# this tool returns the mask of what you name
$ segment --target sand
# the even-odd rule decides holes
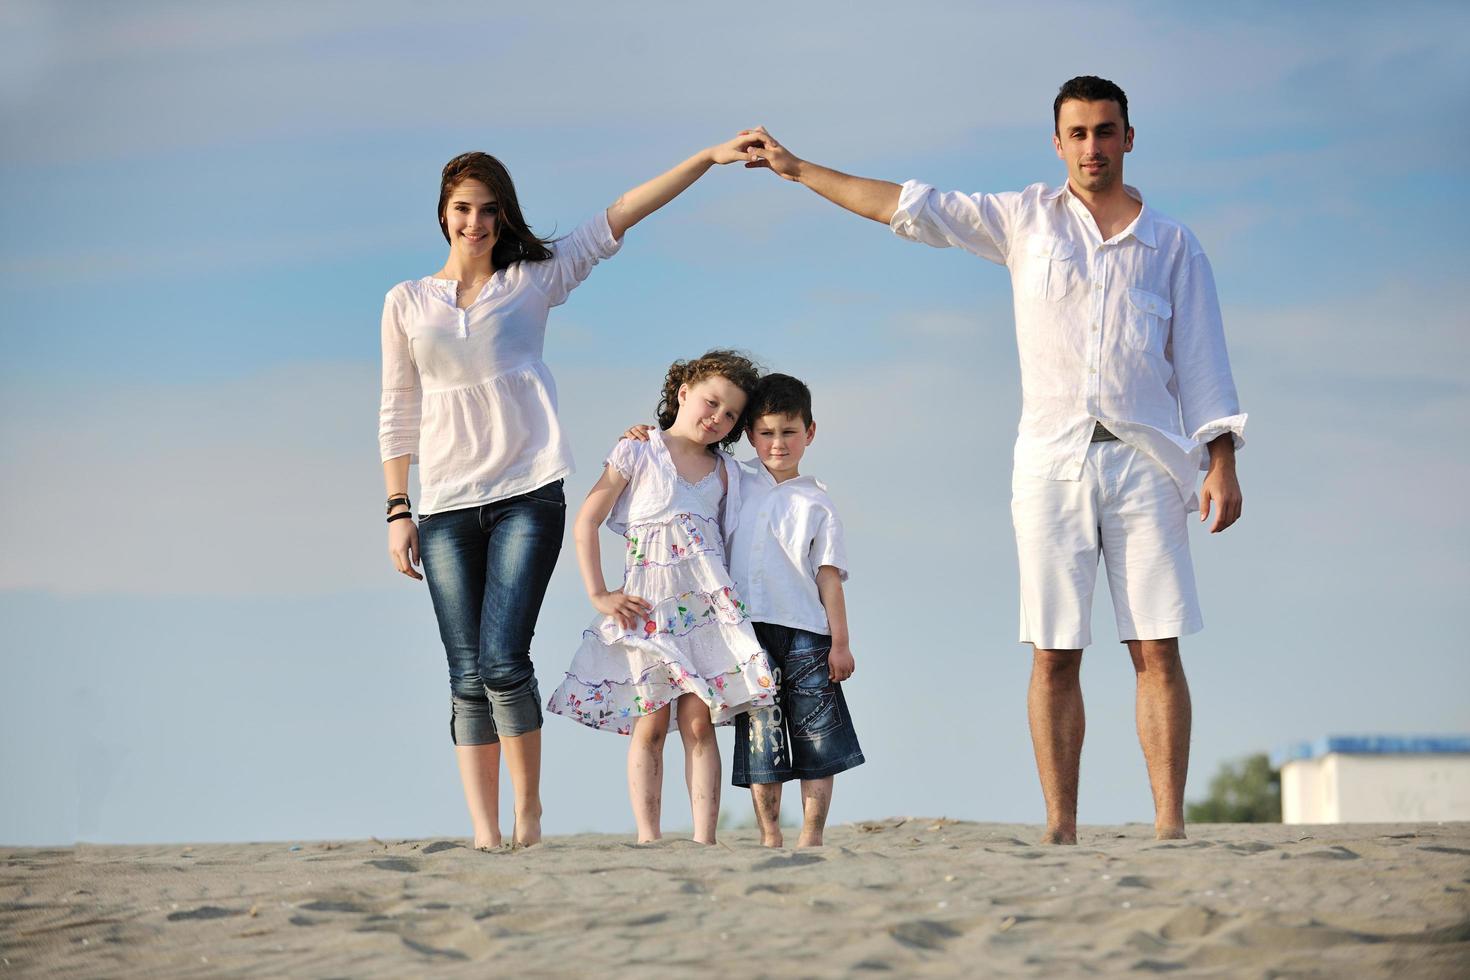
[[[0,848],[0,977],[384,976],[689,976],[712,968],[742,976],[1068,976],[1133,972],[1194,976],[1470,977],[1470,824],[1293,826],[1198,825],[1187,842],[1156,842],[1144,826],[1083,828],[1079,847],[1036,847],[1038,827],[896,818],[832,828],[821,851],[768,851],[757,846],[752,831],[731,831],[713,848],[675,839],[642,847],[610,834],[559,837],[527,850],[480,853],[458,840]]]

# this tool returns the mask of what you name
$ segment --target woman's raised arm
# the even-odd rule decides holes
[[[662,174],[624,193],[607,208],[607,218],[614,237],[620,240],[627,230],[671,201],[695,182],[712,166],[744,161],[747,157],[745,147],[751,141],[748,136],[743,135],[726,142],[715,145],[703,150]]]

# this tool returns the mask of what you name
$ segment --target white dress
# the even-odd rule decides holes
[[[730,724],[738,713],[771,704],[775,688],[772,672],[728,574],[720,515],[724,494],[720,472],[731,472],[725,453],[709,476],[693,486],[678,476],[657,432],[649,442],[621,441],[606,462],[631,478],[623,493],[647,500],[637,484],[654,485],[662,506],[646,517],[635,504],[634,518],[625,524],[610,519],[626,538],[624,592],[647,600],[652,607],[648,618],[625,630],[610,616],[599,616],[586,630],[563,681],[549,699],[547,709],[597,729],[629,734],[637,717],[655,712],[685,694],[694,694],[708,705],[714,724]]]

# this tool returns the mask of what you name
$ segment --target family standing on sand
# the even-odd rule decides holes
[[[571,452],[557,415],[554,381],[542,358],[548,314],[641,222],[719,163],[766,169],[914,242],[963,249],[1010,269],[1024,400],[1014,455],[1012,511],[1020,570],[1020,640],[1034,648],[1027,708],[1051,843],[1074,843],[1084,713],[1079,673],[1100,556],[1104,560],[1118,628],[1137,675],[1137,727],[1151,781],[1158,838],[1181,837],[1192,710],[1177,638],[1203,628],[1186,534],[1191,511],[1218,533],[1239,519],[1242,500],[1234,465],[1246,418],[1239,410],[1210,263],[1187,227],[1149,208],[1122,175],[1134,138],[1124,91],[1105,79],[1082,75],[1063,84],[1054,101],[1054,146],[1068,173],[1060,185],[1034,184],[1018,192],[967,194],[847,175],[798,158],[763,128],[745,131],[633,189],[559,240],[537,238],[522,215],[508,171],[491,155],[467,152],[444,167],[437,216],[450,251],[442,270],[390,289],[382,317],[383,377],[379,438],[386,482],[389,552],[401,574],[426,579],[450,667],[450,727],[477,847],[499,847],[499,772],[502,758],[514,793],[514,845],[539,841],[542,700],[529,650],[537,616],[562,543]],[[799,846],[821,844],[835,775],[865,761],[840,685],[854,673],[842,584],[848,578],[842,524],[823,485],[799,468],[816,432],[810,390],[794,376],[766,373],[736,351],[714,350],[670,366],[658,399],[657,428],[634,426],[612,448],[573,525],[582,577],[596,614],[545,709],[594,728],[630,736],[627,784],[640,842],[659,839],[663,744],[672,722],[683,740],[696,841],[714,842],[722,775],[713,726],[736,726],[733,783],[749,787],[764,845],[778,846],[781,785],[798,779],[804,812]],[[625,539],[625,581],[610,591],[602,574],[598,529],[603,523]],[[418,523],[407,493],[410,463],[421,466]],[[756,456],[739,463],[725,450],[744,437]]]

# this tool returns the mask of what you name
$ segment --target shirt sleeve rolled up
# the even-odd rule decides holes
[[[1211,265],[1202,251],[1196,251],[1176,269],[1172,286],[1173,316],[1171,340],[1172,354],[1184,432],[1200,443],[1205,443],[1227,432],[1231,433],[1237,450],[1244,445],[1243,432],[1247,416],[1241,412],[1225,342],[1223,324]]]
[[[385,300],[381,323],[382,367],[379,438],[381,461],[386,461],[406,455],[411,456],[410,463],[417,460],[422,408],[422,391],[419,375],[402,322],[400,307],[394,292],[390,291]]]
[[[929,185],[910,180],[902,185],[899,202],[890,222],[890,228],[900,237],[939,248],[959,247],[989,261],[1004,265],[1009,251],[1009,218],[1008,199],[1015,195],[965,194],[957,192],[941,192]]]
[[[573,229],[569,235],[552,245],[553,257],[542,262],[525,262],[523,267],[534,283],[546,295],[549,306],[554,307],[566,302],[570,292],[587,277],[598,262],[617,253],[622,243],[613,236],[605,209]]]

